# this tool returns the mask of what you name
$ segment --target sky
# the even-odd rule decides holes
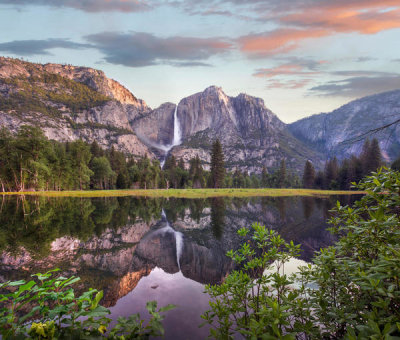
[[[178,103],[180,99],[203,90],[210,85],[220,86],[227,95],[234,96],[244,93],[264,99],[265,105],[287,123],[321,112],[328,112],[354,99],[368,95],[400,88],[400,0],[161,0],[0,0],[0,55],[43,63],[53,62],[92,67],[103,70],[107,76],[118,81],[153,108],[164,102]]]

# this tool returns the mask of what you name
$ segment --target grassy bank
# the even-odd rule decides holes
[[[81,191],[41,191],[19,192],[7,192],[2,194],[7,195],[35,195],[53,197],[101,197],[124,196],[153,197],[171,197],[194,198],[221,197],[249,197],[264,196],[273,197],[296,196],[317,196],[342,195],[365,194],[361,191],[341,191],[325,190],[303,189],[277,189],[273,188],[253,189],[235,189],[229,188],[227,189],[150,189],[146,190],[142,189],[130,190],[131,189],[121,190],[103,190]]]

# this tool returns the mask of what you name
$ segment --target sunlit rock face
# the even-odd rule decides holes
[[[211,86],[204,91],[182,99],[178,106],[178,115],[183,134],[183,143],[172,151],[177,158],[182,158],[186,161],[197,154],[207,167],[210,161],[209,155],[212,142],[218,137],[222,143],[227,167],[232,170],[237,168],[243,171],[260,172],[263,166],[272,169],[277,168],[281,160],[285,160],[289,167],[296,169],[303,167],[306,158],[313,159],[318,166],[320,162],[320,155],[309,149],[290,134],[285,125],[278,119],[276,115],[266,108],[262,99],[249,96],[245,94],[241,94],[236,97],[229,97],[219,87]]]
[[[134,130],[141,140],[149,146],[162,151],[169,145],[172,143],[174,132],[174,112],[176,105],[172,103],[164,103],[159,107],[151,111],[147,114],[139,119],[135,120],[132,124]]]
[[[400,115],[400,90],[396,90],[365,97],[351,102],[329,113],[323,113],[300,120],[289,125],[289,129],[295,136],[324,153],[329,157],[336,157],[340,159],[348,157],[352,154],[360,154],[365,138],[356,138],[374,129],[390,124],[397,120]],[[374,134],[364,136],[371,138],[377,138],[385,159],[390,162],[399,157],[400,143],[400,124],[395,124]]]
[[[71,141],[82,139],[90,143],[96,141],[102,148],[109,148],[113,146],[118,150],[139,157],[147,155],[150,159],[156,157],[153,153],[135,134],[132,129],[131,124],[135,119],[148,113],[150,109],[143,100],[137,98],[123,86],[114,80],[107,78],[104,72],[86,67],[77,67],[69,65],[51,64],[44,65],[31,63],[15,59],[0,57],[0,100],[8,100],[14,95],[22,92],[24,84],[30,83],[38,89],[55,93],[61,98],[69,95],[70,89],[63,84],[63,78],[86,86],[103,96],[104,100],[96,106],[85,109],[72,109],[55,98],[49,99],[44,97],[39,100],[41,106],[57,110],[57,114],[49,114],[45,110],[27,108],[22,112],[15,113],[12,109],[0,109],[0,126],[4,126],[15,132],[22,125],[36,125],[40,127],[48,138],[60,141]],[[50,75],[55,75],[59,77],[50,84],[44,79]]]

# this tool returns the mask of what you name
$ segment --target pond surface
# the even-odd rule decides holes
[[[43,272],[56,267],[61,268],[64,275],[75,275],[81,277],[81,283],[75,287],[78,293],[91,287],[105,291],[102,304],[110,308],[113,319],[139,312],[145,318],[145,301],[156,300],[161,307],[171,302],[179,307],[167,313],[164,323],[167,339],[205,339],[208,334],[208,328],[197,328],[202,321],[200,316],[208,307],[208,296],[204,293],[204,285],[221,282],[233,268],[232,262],[225,255],[228,250],[238,248],[241,241],[236,232],[240,228],[258,222],[278,231],[286,239],[302,245],[301,260],[310,261],[314,252],[333,243],[335,238],[326,230],[329,211],[338,199],[343,204],[351,204],[358,196],[333,196],[325,198],[301,197],[257,198],[163,199],[125,197],[91,198],[3,197],[0,203],[0,281],[28,279],[31,273]]]

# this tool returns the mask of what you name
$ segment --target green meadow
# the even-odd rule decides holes
[[[319,190],[311,189],[283,189],[269,188],[255,189],[251,188],[245,189],[234,189],[230,188],[222,189],[210,189],[150,189],[102,190],[74,191],[40,191],[18,192],[6,192],[2,195],[28,195],[54,197],[105,197],[126,196],[149,197],[170,197],[193,198],[222,197],[260,197],[264,196],[269,197],[310,196],[319,197],[317,196],[346,195],[363,194],[366,192],[360,191]]]

